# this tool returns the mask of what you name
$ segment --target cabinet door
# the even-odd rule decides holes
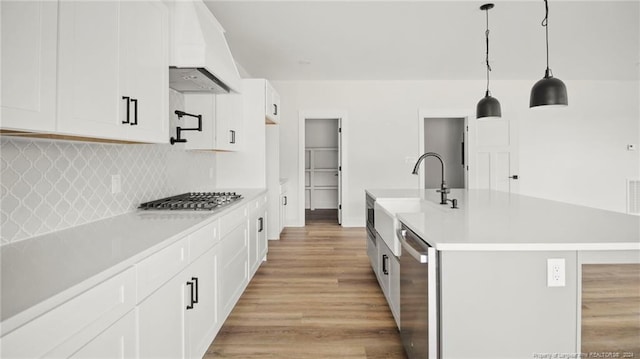
[[[246,221],[232,230],[224,237],[218,246],[220,263],[218,269],[219,273],[225,273],[219,277],[219,310],[220,320],[224,321],[231,311],[240,297],[248,281],[248,256],[247,233],[247,224]]]
[[[60,1],[59,6],[59,102],[58,131],[67,134],[122,139],[129,126],[125,127],[121,122],[126,110],[125,102],[120,96],[120,39],[119,18],[120,3],[116,1]]]
[[[216,275],[217,248],[213,247],[190,266],[187,271],[187,280],[194,282],[194,277],[198,282],[194,286],[197,302],[193,304],[193,309],[186,310],[188,351],[188,357],[193,358],[202,358],[221,326],[217,317],[217,286]],[[190,304],[190,293],[187,304]]]
[[[389,303],[390,307],[398,328],[400,328],[400,266],[398,258],[396,257],[390,252],[390,259],[389,263],[390,267],[389,272]]]
[[[268,121],[268,123],[275,124],[279,123],[280,115],[280,97],[279,95],[268,81],[265,81],[265,115]]]
[[[57,18],[58,5],[56,1],[1,1],[0,5],[1,9],[1,83],[2,105],[1,128],[6,129],[42,131],[51,131],[55,129],[56,110]]]
[[[165,143],[169,141],[167,113],[168,103],[168,20],[166,6],[160,2],[146,1],[122,1],[120,15],[120,49],[121,53],[120,60],[121,96],[129,96],[132,100],[130,107],[130,121],[125,138],[136,141]]]
[[[123,358],[132,358],[136,357],[136,327],[135,312],[132,310],[126,315],[95,338],[85,346],[71,356],[71,358],[103,358],[108,359]]]
[[[268,249],[267,226],[267,222],[268,224],[266,205],[258,211],[258,228],[257,251],[257,267],[259,267],[262,261],[265,257],[267,253]]]
[[[216,113],[216,145],[215,149],[222,150],[235,151],[239,149],[241,141],[242,123],[242,97],[238,94],[223,94],[216,96],[216,105],[215,109]]]
[[[178,274],[137,306],[139,322],[139,350],[140,358],[185,358],[185,316],[188,289],[190,294],[190,288],[187,288],[184,274]]]

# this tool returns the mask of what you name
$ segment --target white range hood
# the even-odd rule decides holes
[[[167,2],[170,12],[171,33],[170,54],[170,87],[180,92],[204,92],[217,93],[240,92],[241,80],[236,65],[224,36],[224,29],[206,6],[202,0],[176,0]]]

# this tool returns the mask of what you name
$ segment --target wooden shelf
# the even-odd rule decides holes
[[[305,149],[305,189],[309,207],[312,210],[316,208],[316,202],[321,206],[323,205],[319,203],[324,203],[333,201],[330,197],[337,196],[338,184],[338,177],[334,175],[338,172],[338,147],[312,147]]]

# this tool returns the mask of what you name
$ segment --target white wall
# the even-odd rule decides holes
[[[626,152],[626,144],[640,143],[639,90],[637,81],[565,81],[568,88],[570,107],[563,109],[532,110],[528,108],[529,91],[536,79],[526,81],[492,81],[492,93],[502,104],[504,118],[519,122],[520,156],[520,193],[540,197],[622,212],[626,211],[626,192],[625,183],[627,178],[640,178],[640,151]],[[348,197],[343,199],[343,223],[347,226],[364,226],[364,189],[369,188],[419,188],[418,178],[410,174],[413,164],[405,161],[406,157],[419,156],[418,110],[462,110],[473,114],[476,103],[484,96],[484,81],[273,81],[274,86],[281,96],[282,115],[280,128],[281,176],[290,179],[290,194],[292,207],[288,213],[287,225],[301,225],[303,219],[299,218],[298,181],[298,111],[336,110],[346,112],[349,123],[342,125],[349,130],[344,134],[349,147],[347,158],[349,176],[344,186],[348,186]]]

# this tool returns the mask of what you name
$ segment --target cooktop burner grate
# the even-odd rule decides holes
[[[143,203],[137,208],[147,210],[213,210],[242,199],[242,195],[238,194],[235,192],[189,192],[183,194]]]

